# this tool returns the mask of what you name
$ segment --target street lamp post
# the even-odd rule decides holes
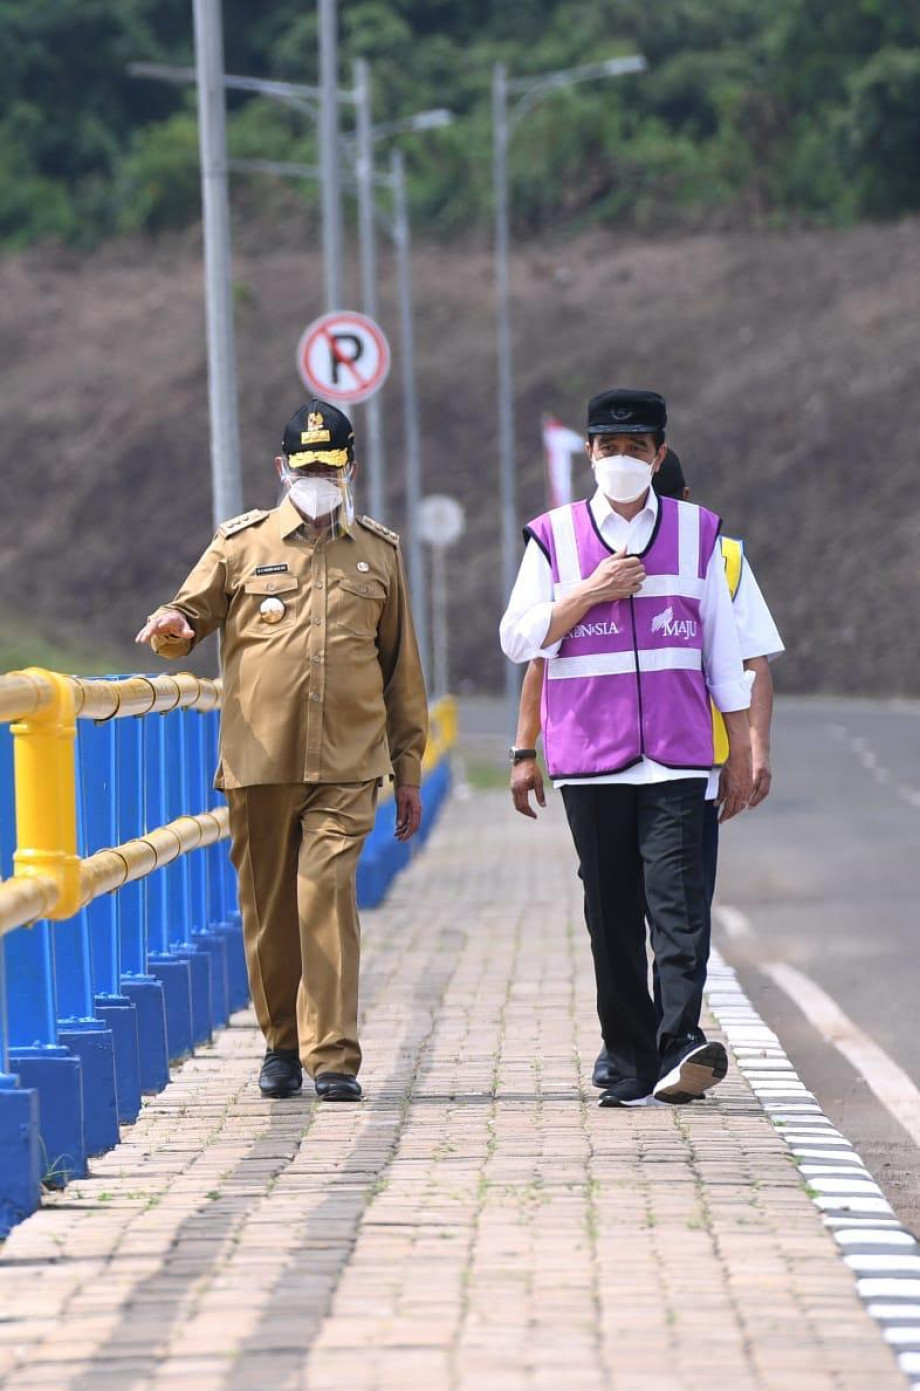
[[[223,77],[223,53],[220,0],[194,0],[194,21],[199,122],[206,309],[212,502],[214,525],[242,511],[242,495],[232,288],[232,277]]]
[[[373,136],[369,64],[360,58],[355,65],[354,96],[356,119],[356,151],[355,168],[357,187],[362,296],[364,313],[376,323],[378,318],[376,249],[375,241],[373,169]],[[385,461],[380,393],[369,398],[365,410],[366,436],[366,458],[369,482],[369,499],[371,516],[383,520],[385,508]]]
[[[419,416],[417,399],[410,257],[410,228],[404,164],[401,150],[391,152],[391,177],[394,196],[393,236],[396,250],[400,308],[406,465],[406,516],[408,527],[408,553],[410,594],[419,647],[424,668],[429,671],[428,621],[421,538],[421,461]]]
[[[510,221],[507,154],[510,139],[521,119],[547,94],[590,80],[644,71],[647,65],[644,57],[633,55],[528,78],[509,80],[504,63],[496,63],[493,70],[492,102],[493,122],[493,180],[495,227],[495,279],[498,363],[498,426],[503,600],[507,603],[515,578],[518,546],[517,523],[513,383],[509,266]],[[516,666],[506,661],[505,672],[506,724],[512,737],[516,723],[518,684]],[[509,107],[509,97],[519,98]]]
[[[363,308],[366,315],[376,322],[378,313],[374,186],[374,146],[380,140],[401,134],[440,128],[452,122],[452,113],[442,108],[423,111],[408,117],[376,125],[372,123],[370,69],[366,60],[356,60],[353,92],[356,120],[354,143],[354,162],[357,190]],[[385,457],[380,393],[366,404],[366,438],[370,509],[373,516],[383,520],[386,508]],[[347,138],[342,145],[350,150],[351,143]]]
[[[326,309],[329,313],[343,308],[343,245],[339,166],[338,162],[339,106],[337,21],[337,0],[319,0],[319,58],[320,80],[319,136],[320,150],[322,226]]]

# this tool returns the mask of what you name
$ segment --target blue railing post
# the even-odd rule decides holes
[[[139,1113],[141,1102],[137,1017],[135,1005],[120,989],[120,953],[116,904],[114,895],[105,895],[90,902],[86,910],[90,933],[94,976],[94,1007],[96,1015],[113,1031],[119,1120],[132,1123]],[[82,719],[78,724],[77,755],[80,855],[85,856],[118,843],[116,808],[117,769],[114,720],[98,724]]]
[[[43,921],[29,928],[19,928],[0,939],[5,979],[17,982],[14,990],[6,993],[7,1064],[23,1089],[36,1091],[39,1105],[8,1099],[17,1095],[16,1085],[3,1086],[4,1112],[20,1110],[28,1124],[37,1119],[38,1131],[23,1149],[12,1140],[1,1147],[19,1167],[12,1202],[30,1201],[39,1177],[58,1185],[86,1173],[81,1061],[57,1040],[52,924]],[[12,851],[15,844],[15,811],[13,777],[12,736],[7,726],[0,726],[0,874],[8,878],[12,872]],[[31,1169],[33,1144],[40,1153],[38,1178]]]
[[[207,955],[211,965],[213,1023],[219,1027],[226,1023],[230,1014],[227,941],[224,935],[211,930],[208,921],[205,856],[201,854],[186,856],[183,862],[188,876],[188,893],[191,918],[192,938],[199,950]],[[206,810],[210,803],[209,787],[202,775],[204,766],[203,749],[204,727],[201,714],[194,710],[183,710],[180,717],[184,724],[183,766],[184,770],[184,796],[186,809],[198,812]]]
[[[95,1016],[92,949],[88,918],[84,909],[77,916],[54,924],[54,965],[58,1016],[57,1023],[58,1041],[81,1060],[83,1075],[85,1143],[88,1156],[100,1154],[117,1144],[119,1137],[114,1035],[103,1019]],[[81,819],[80,796],[77,800],[78,838]]]
[[[208,924],[212,931],[219,933],[226,943],[229,1002],[230,1012],[245,1007],[249,999],[248,977],[241,921],[238,913],[230,914],[231,903],[235,908],[235,894],[231,895],[225,866],[231,870],[226,842],[218,842],[205,851],[204,860]],[[219,711],[210,711],[199,715],[201,729],[200,750],[200,772],[203,806],[212,809],[226,800],[212,787],[218,754]]]
[[[169,1061],[179,1061],[190,1053],[193,1047],[192,970],[189,960],[171,948],[170,921],[168,906],[169,877],[176,866],[168,866],[142,880],[148,937],[147,970],[163,984],[166,1016]],[[144,831],[150,831],[168,821],[164,779],[165,728],[168,716],[150,715],[142,721],[144,760]]]
[[[186,857],[165,867],[169,942],[175,953],[189,962],[191,973],[193,1044],[198,1045],[210,1041],[214,1017],[212,994],[212,958],[199,950],[192,936],[192,920],[190,884]],[[173,820],[189,811],[186,759],[184,711],[173,711],[164,716],[160,775],[164,814],[161,824]]]
[[[147,972],[148,945],[147,940],[146,897],[141,881],[124,885],[114,897],[116,917],[116,936],[120,950],[120,989],[135,1006],[137,1013],[140,1085],[143,1092],[157,1092],[169,1083],[169,1055],[164,991],[160,980]],[[144,746],[141,718],[133,717],[114,721],[116,785],[116,844],[142,836],[144,828]]]
[[[34,1088],[22,1088],[18,1075],[10,1071],[8,1027],[6,1005],[7,993],[3,945],[0,941],[0,1240],[4,1237],[13,1225],[22,1220],[37,1208],[40,1199],[42,1170],[39,1119],[39,1092]]]

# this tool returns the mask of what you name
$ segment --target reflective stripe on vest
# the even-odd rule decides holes
[[[705,574],[716,544],[719,523],[716,515],[680,500],[662,499],[655,525],[641,557],[647,575],[637,594],[628,599],[596,602],[566,634],[546,664],[542,706],[545,755],[552,778],[597,777],[616,772],[646,757],[675,768],[707,769],[713,761],[712,719],[703,670],[701,605]],[[588,502],[581,502],[537,516],[527,529],[549,559],[556,597],[566,594],[613,555]]]
[[[726,576],[732,600],[736,598],[740,585],[743,568],[743,546],[741,541],[723,536],[720,541]],[[724,719],[713,703],[713,732],[715,765],[721,765],[726,762],[729,752],[729,742]]]

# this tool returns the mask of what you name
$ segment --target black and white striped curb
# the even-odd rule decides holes
[[[713,950],[706,987],[707,1004],[730,1045],[738,1067],[794,1157],[809,1193],[841,1250],[842,1257],[856,1277],[857,1292],[882,1329],[914,1391],[920,1391],[920,1246],[912,1233],[901,1224],[850,1142],[837,1130],[799,1078],[778,1039],[753,1008],[731,967]]]

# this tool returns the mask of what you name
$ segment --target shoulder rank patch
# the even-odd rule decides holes
[[[218,529],[220,534],[224,537],[229,537],[259,522],[268,516],[268,512],[262,509],[253,509],[236,517],[223,522]]]
[[[357,517],[358,522],[370,531],[387,541],[394,546],[398,546],[399,542],[399,534],[377,521],[365,515]]]

